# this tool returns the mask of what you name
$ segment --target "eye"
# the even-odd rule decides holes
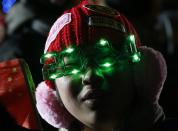
[[[79,64],[78,66],[77,63],[71,63],[66,65],[65,64],[65,68],[64,75],[73,75],[77,74],[81,72]]]
[[[76,63],[76,66],[78,62],[79,64],[81,60],[79,56],[73,55],[71,56],[65,56],[63,59],[64,65],[75,65]]]
[[[112,57],[106,57],[104,58],[100,58],[100,60],[98,60],[98,65],[104,68],[107,68],[112,66],[116,63],[116,59]]]
[[[73,75],[77,74],[81,72],[81,59],[78,55],[74,54],[72,55],[67,55],[62,58],[63,59],[62,63],[64,64],[62,65],[64,70],[63,71],[63,75],[65,76],[69,75]],[[68,48],[68,52],[71,52],[73,49]]]
[[[63,76],[64,69],[62,67],[56,66],[58,67],[52,67],[49,69],[48,70],[49,75],[49,79],[54,80],[55,79]]]

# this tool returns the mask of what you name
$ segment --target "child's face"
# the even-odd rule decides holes
[[[86,125],[90,127],[96,126],[102,123],[110,123],[115,124],[115,123],[123,120],[127,116],[132,105],[133,99],[134,94],[133,93],[132,72],[131,66],[129,60],[121,61],[119,64],[113,65],[109,71],[100,69],[95,64],[91,64],[97,56],[96,57],[88,58],[86,57],[88,64],[86,64],[85,70],[80,73],[78,73],[71,75],[67,75],[56,79],[55,82],[57,90],[63,103],[66,108],[73,116]],[[75,58],[71,60],[70,56],[64,56],[64,62],[67,66],[71,66],[71,64],[75,63]],[[96,63],[101,60],[107,59],[111,58],[99,57]],[[99,52],[94,52],[97,53]],[[108,66],[110,65],[105,65]]]

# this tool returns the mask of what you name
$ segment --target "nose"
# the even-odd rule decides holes
[[[87,69],[85,73],[83,75],[82,80],[82,84],[85,85],[100,86],[102,83],[104,79],[103,80],[103,76],[99,75],[95,69],[90,68],[88,69]]]

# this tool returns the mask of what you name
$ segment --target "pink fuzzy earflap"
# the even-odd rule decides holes
[[[59,100],[58,100],[56,91],[48,87],[46,83],[45,82],[41,82],[38,86],[35,93],[36,101],[36,106],[39,113],[43,119],[51,125],[57,128],[67,128],[71,122],[72,120],[72,116],[68,113],[63,105],[59,103]]]
[[[145,129],[153,130],[152,129],[156,122],[160,121],[164,119],[164,113],[162,108],[159,104],[159,99],[167,74],[167,66],[164,58],[160,52],[155,50],[152,48],[144,46],[138,47],[141,54],[141,61],[138,63],[134,65],[134,76],[136,87],[135,91],[136,91],[138,98],[137,97],[137,102],[138,102],[133,109],[133,111],[132,115],[130,115],[129,125],[126,127],[130,128],[127,130],[145,131],[149,131]]]
[[[136,64],[135,67],[135,81],[138,87],[142,87],[140,88],[138,88],[137,92],[138,94],[142,99],[151,103],[157,102],[159,100],[160,94],[162,90],[163,86],[167,76],[167,66],[165,60],[163,56],[159,51],[155,50],[152,48],[144,46],[140,46],[139,49],[142,55],[140,63]]]

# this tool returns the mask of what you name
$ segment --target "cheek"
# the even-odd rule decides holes
[[[58,78],[55,83],[59,94],[62,100],[68,99],[73,97],[72,96],[74,95],[72,88],[73,84],[72,86],[72,82],[70,78],[62,77],[60,78]]]
[[[56,81],[56,86],[61,99],[63,103],[67,108],[70,107],[72,108],[75,102],[76,105],[77,103],[77,97],[80,91],[80,85],[79,83],[81,82],[77,81],[76,81],[72,79],[69,77],[60,77],[62,78],[58,78]]]
[[[70,82],[71,83],[68,79],[64,79],[62,76],[62,78],[58,78],[55,83],[56,85],[56,87],[61,99],[62,99],[62,101],[66,99],[66,96],[71,96],[72,95],[70,91],[71,87],[71,86]]]
[[[128,107],[130,103],[131,104],[134,98],[134,84],[132,78],[131,72],[121,72],[123,73],[119,73],[115,75],[113,79],[110,79],[109,84],[110,82],[110,87],[112,91],[113,96],[112,94],[114,100],[118,100],[117,101],[118,106],[119,104],[123,105],[123,107],[127,105]]]
[[[81,107],[81,103],[78,100],[78,96],[80,92],[80,90],[74,89],[72,89],[76,87],[74,86],[78,86],[77,85],[76,81],[74,81],[69,78],[69,79],[65,77],[63,78],[58,78],[56,81],[56,86],[60,96],[60,98],[65,107],[68,111],[71,114],[75,117],[80,120],[82,112],[83,111]],[[78,89],[80,89],[79,87]]]

